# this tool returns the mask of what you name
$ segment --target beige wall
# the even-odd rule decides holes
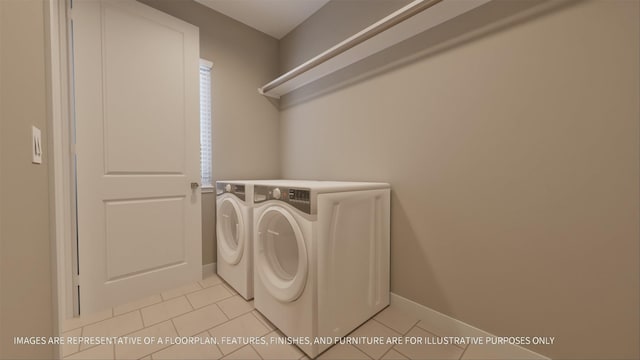
[[[31,160],[31,125],[41,128],[44,150],[46,146],[47,133],[45,81],[45,39],[43,2],[38,0],[0,0],[0,152],[1,156],[0,189],[0,328],[0,358],[14,359],[23,358],[53,358],[53,348],[49,345],[13,345],[13,336],[53,336],[53,316],[49,232],[48,154],[45,149],[42,165],[32,165]]]
[[[525,2],[502,1],[432,33],[398,46],[394,51],[408,54],[405,60],[391,65],[384,59],[402,60],[389,51],[353,67],[330,82],[299,91],[285,99],[281,116],[283,177],[300,178],[389,181],[392,185],[392,292],[498,335],[533,336],[556,336],[556,345],[531,347],[535,351],[560,359],[638,358],[639,316],[639,128],[639,3],[635,1]],[[282,64],[298,61],[295,47],[282,52]],[[308,33],[288,36],[322,39],[324,33],[312,26]],[[469,24],[484,25],[491,29],[469,38]],[[337,26],[327,12],[311,21]],[[306,32],[305,22],[295,31]],[[377,61],[387,67],[371,67]],[[370,67],[360,73],[359,65]]]
[[[339,1],[331,1],[316,12],[313,16],[306,20],[299,30],[295,29],[289,33],[280,40],[280,71],[283,73],[289,70],[349,37],[393,12],[412,0],[367,0],[364,8],[362,0],[341,0]]]
[[[213,162],[214,180],[238,179],[275,178],[280,175],[279,148],[279,114],[277,106],[266,98],[258,94],[257,89],[277,76],[278,68],[278,41],[273,38],[208,8],[192,1],[158,0],[142,0],[140,1],[199,27],[200,31],[200,49],[201,57],[213,62],[212,78],[213,130]],[[203,264],[215,262],[215,193],[203,194]]]
[[[203,260],[203,265],[217,262],[216,231],[216,198],[215,193],[204,193],[202,196],[202,232],[203,242],[202,246]]]

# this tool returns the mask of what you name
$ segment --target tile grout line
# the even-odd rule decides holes
[[[403,352],[396,348],[397,345],[395,345],[391,348],[394,350],[399,353],[403,356],[408,359],[410,359],[412,358],[408,356],[403,353]]]
[[[208,286],[203,285],[202,283],[204,280],[204,279],[197,282],[201,289],[206,289],[215,286],[220,285],[224,285],[224,283],[221,278],[217,278],[221,280],[220,283],[215,283]]]
[[[250,310],[240,313],[232,317],[225,312],[221,307],[221,309],[225,315],[230,319],[228,320],[233,320],[242,316],[248,313],[250,313],[256,308],[252,307]],[[226,300],[228,299],[223,299]],[[222,299],[221,301],[223,301]]]
[[[80,328],[81,332],[80,331],[80,336],[82,337],[84,336],[84,332],[85,330],[84,326]],[[78,353],[81,351],[81,345],[83,344],[78,344],[77,350],[78,348],[78,350],[73,354]]]
[[[247,345],[250,346],[253,350],[258,356],[260,359],[264,359],[260,353],[261,352],[258,352],[256,348],[251,344]]]
[[[172,346],[174,346],[177,344],[165,344],[168,346],[165,346],[150,353],[143,356],[143,357],[148,356],[150,356],[153,360],[153,354],[155,354],[168,348]],[[168,319],[167,321],[171,322],[172,325],[174,330],[175,331],[177,336],[180,336],[174,323],[173,324],[173,319]],[[157,324],[161,324],[163,322],[161,322]]]
[[[227,320],[228,321],[226,321],[208,329],[206,330],[208,331],[216,327],[227,323],[231,321],[232,321],[220,307],[217,303],[212,304],[215,305],[220,311]]]
[[[79,349],[69,354],[63,355],[62,359],[67,358],[72,355],[80,352],[80,345],[82,344],[78,344],[77,349]],[[80,337],[82,337],[83,329],[83,327],[80,327]]]
[[[401,351],[399,351],[401,350],[395,347],[398,345],[395,345],[391,348],[393,349],[400,354],[408,359],[410,359],[412,358]],[[410,332],[417,327],[420,329],[425,330],[416,325],[419,323],[419,319],[404,335],[408,334]]]
[[[379,359],[381,359],[391,351],[392,351],[395,345],[393,345],[388,349],[381,355]]]
[[[169,320],[172,324],[175,331],[178,336],[180,336],[180,335],[176,326],[173,320],[173,318],[169,319]]]
[[[141,331],[143,329],[149,328],[145,325],[144,319],[142,315],[142,314],[141,310],[137,310],[138,313],[143,327],[142,327]]]
[[[267,336],[271,334],[275,333],[274,337],[275,336],[283,338],[287,338],[288,336],[283,333],[279,328],[275,328],[274,330],[270,330],[263,336]],[[302,355],[299,359],[303,358],[303,357],[307,356],[305,352],[298,346],[294,344],[287,344],[289,345],[285,345],[293,348],[300,352],[303,356]],[[260,357],[261,356],[259,352],[256,350]],[[367,354],[364,355],[367,356]],[[371,359],[371,357],[368,358]]]
[[[250,346],[252,345],[248,344],[247,345],[239,347],[239,348],[232,351],[228,354],[224,355],[224,354],[221,350],[221,354],[223,354],[223,357],[220,359],[223,359],[235,353],[248,346],[248,347],[252,347]],[[258,355],[260,357],[259,353],[254,349],[254,350]]]
[[[114,307],[111,308],[111,317],[82,325],[76,328],[70,329],[67,332],[75,330],[79,328],[81,329],[81,337],[82,337],[86,327],[92,325],[119,317],[133,312],[138,311],[142,323],[142,327],[126,334],[118,335],[121,337],[129,335],[138,331],[144,330],[168,320],[172,321],[177,334],[180,336],[172,320],[179,316],[188,314],[197,310],[191,303],[186,294],[194,293],[195,292],[206,289],[201,287],[201,289],[169,299],[172,300],[184,295],[192,309],[192,310],[169,318],[153,324],[146,326],[141,311],[142,309],[162,303],[166,302],[165,300],[155,303],[117,315],[114,315]],[[100,344],[96,345],[92,345],[83,349],[82,348],[82,344],[78,344],[78,351],[71,353],[64,357],[65,358],[78,353],[100,346]],[[219,326],[229,321],[229,319],[219,306],[218,309],[224,314],[227,319],[224,323],[219,324]],[[113,349],[112,350],[115,358],[115,344],[111,344]],[[212,304],[208,304],[198,309],[203,308]],[[163,299],[162,295],[159,294],[161,299]],[[199,282],[195,282],[200,286]],[[214,284],[210,287],[216,286]],[[224,300],[222,298],[218,301]],[[211,303],[216,304],[217,302]]]
[[[260,316],[256,316],[255,312],[254,314],[253,312],[254,310],[259,313],[259,312],[254,306],[254,309],[251,311],[250,311],[255,318],[268,329],[271,329],[271,325],[270,327],[265,321],[261,319],[262,315],[260,313]]]
[[[99,320],[94,321],[89,323],[83,324],[79,326],[69,329],[68,330],[63,332],[68,332],[82,328],[88,325],[91,325],[100,322],[105,321],[114,317],[113,315],[113,308],[111,308],[111,311],[112,315],[109,317]],[[75,317],[71,319],[76,319]],[[66,319],[63,321],[67,321]],[[103,310],[104,311],[107,309]],[[80,318],[79,316],[78,318]]]
[[[420,323],[420,319],[412,328],[412,329],[417,327],[419,329],[429,333],[432,335],[434,335],[437,337],[447,337],[449,336],[440,335],[440,334],[428,329],[426,329],[418,325]],[[455,344],[450,344],[448,345],[454,346],[460,349],[465,350],[468,345],[467,343],[465,347]]]
[[[224,298],[210,304],[205,305],[197,309],[195,309],[186,295],[186,294],[183,295],[194,310],[184,313],[180,314],[154,324],[148,325],[150,326],[145,325],[144,318],[142,317],[141,310],[144,308],[159,304],[167,301],[162,301],[158,303],[152,304],[132,311],[138,311],[143,327],[141,328],[119,336],[126,336],[162,323],[166,321],[171,321],[172,325],[178,336],[180,335],[177,329],[173,320],[180,316],[185,315],[207,306],[214,305],[220,310],[227,320],[212,327],[205,330],[211,337],[210,331],[218,327],[226,324],[239,317],[250,313],[256,319],[267,329],[266,335],[270,334],[275,332],[277,336],[285,336],[279,333],[279,328],[272,329],[261,319],[254,314],[253,311],[257,311],[254,307],[250,310],[233,318],[231,318],[222,310],[218,304],[220,302],[236,296],[236,295]],[[354,346],[357,350],[370,359],[374,359],[371,356],[358,347]],[[369,319],[373,320],[387,328],[395,332],[398,332],[391,328],[374,318]],[[144,355],[146,356],[151,355],[167,348],[174,345],[168,345],[164,347],[152,353]],[[225,355],[217,344],[216,346],[223,356],[227,356],[240,349],[235,350],[229,354]],[[403,334],[404,335],[409,332],[414,328],[417,327],[417,321],[408,331]],[[383,356],[387,353],[393,349],[397,351],[394,345],[383,354]],[[95,345],[82,350],[85,351],[100,345]],[[115,344],[112,344],[112,349],[115,357]],[[359,327],[348,333],[350,334],[356,331]],[[255,352],[261,357],[259,352],[254,348]],[[179,298],[180,296],[169,299],[172,300]],[[117,316],[125,315],[131,312],[128,312]],[[84,332],[84,325],[81,329],[81,331]],[[105,319],[101,321],[106,321],[110,319]],[[417,328],[427,331],[420,327]],[[307,355],[300,351],[303,353],[303,357]],[[298,346],[294,348],[299,349]],[[77,352],[71,353],[76,354]],[[400,352],[403,356],[405,355]]]
[[[271,332],[272,331],[270,325],[269,327],[266,323],[253,313],[253,310],[255,310],[255,307],[254,309],[248,312],[249,313],[256,319],[257,319],[259,323],[263,325],[268,331],[267,333]]]
[[[228,356],[235,353],[236,352],[243,348],[244,348],[244,346],[242,347],[241,347],[232,351],[229,354],[225,355],[221,350],[221,354],[223,354],[222,358],[220,359],[223,359]],[[251,345],[247,345],[245,346],[250,346]]]
[[[178,317],[183,316],[212,305],[216,305],[221,312],[225,317],[227,320],[212,327],[204,330],[202,331],[208,331],[229,322],[236,318],[230,319],[222,310],[217,304],[216,302],[209,304],[208,304],[202,307],[180,314],[174,316],[168,319],[164,320],[158,323],[161,323],[168,320],[171,320],[174,325],[174,327],[178,336],[181,336],[177,330],[173,321],[175,319]],[[192,307],[194,307],[193,306],[187,297],[187,300]],[[224,300],[225,299],[221,299],[220,301]]]
[[[191,307],[192,309],[192,311],[195,311],[196,310],[195,306],[194,306],[189,298],[185,295],[183,295],[187,300],[187,301]]]
[[[419,321],[420,320],[416,320],[407,331],[403,333],[396,330],[387,325],[374,317],[373,317],[369,320],[373,320],[379,323],[389,329],[395,331],[393,332],[399,333],[402,335],[406,335],[409,331],[415,327]]]
[[[240,294],[234,289],[229,285],[226,283],[222,283],[223,286],[229,291],[233,294],[236,295],[240,296]]]
[[[248,304],[251,302],[230,291],[230,295],[196,309],[186,295],[221,285],[227,290],[230,290],[223,284],[215,284],[208,287],[204,287],[178,296],[166,299],[160,294],[161,301],[144,306],[118,315],[114,315],[115,308],[111,308],[112,317],[85,324],[77,328],[69,329],[67,332],[80,329],[80,336],[83,336],[86,327],[100,322],[107,321],[134,311],[138,311],[139,317],[141,319],[142,327],[126,334],[119,336],[126,336],[145,329],[148,329],[165,321],[171,321],[173,328],[180,337],[173,319],[212,305],[216,305],[226,319],[225,321],[205,330],[211,337],[210,331],[220,326],[224,325],[241,316],[251,313],[254,318],[267,329],[267,335],[274,332],[279,336],[278,329],[276,328],[272,330],[254,311],[258,311],[254,306],[250,305],[251,309],[232,318],[223,311],[219,303],[237,296]],[[146,308],[180,298],[181,296],[185,297],[192,310],[184,313],[179,314],[162,321],[147,326],[142,315],[142,310]],[[372,316],[369,320],[373,320],[391,331],[405,335],[416,328],[434,335],[441,336],[430,330],[417,325],[421,320],[416,320],[410,328],[404,332],[399,332]],[[398,350],[395,344],[383,353],[382,358],[392,350],[396,351],[403,356],[406,356],[403,352]],[[463,347],[454,344],[450,344],[462,350],[459,360],[462,359],[468,348],[469,344]],[[100,345],[96,345],[80,350],[80,343],[78,350],[67,355],[63,358],[94,348]],[[220,348],[218,344],[215,346],[223,357],[228,356],[243,348],[243,346],[225,355]],[[174,345],[168,345],[144,356],[150,356]],[[353,346],[371,360],[371,356],[356,346]],[[113,356],[115,359],[115,344],[110,344]],[[262,355],[250,344],[249,345],[258,355],[262,360]],[[306,355],[301,350],[303,359]],[[358,329],[359,327],[350,332],[350,334]],[[299,349],[297,346],[293,348]],[[201,286],[198,281],[198,286]]]
[[[343,338],[349,336],[354,333],[361,328],[367,323],[370,321],[374,321],[379,324],[395,333],[402,335],[405,335],[387,326],[374,318],[377,314],[375,315],[364,322],[350,332],[343,336]],[[373,359],[373,357],[369,355],[366,351],[355,344],[351,345],[361,352],[370,359]],[[393,345],[383,353],[383,356],[390,350],[392,349],[394,345]]]
[[[215,305],[217,305],[217,302],[210,303],[198,308],[195,308],[189,299],[186,295],[180,295],[185,297],[187,301],[192,308],[192,310],[182,313],[176,315],[168,318],[157,323],[150,325],[152,326],[163,322],[168,320],[172,320],[178,317],[189,314],[204,308],[208,306]],[[218,308],[228,320],[224,322],[225,323],[229,321],[230,320],[228,316],[227,317],[225,312],[218,306]],[[218,300],[218,302],[226,299],[229,297]],[[171,300],[178,298],[176,297],[177,298],[172,298]],[[222,323],[218,325],[222,325]]]
[[[197,308],[194,306],[188,298],[188,296],[187,299],[191,304],[194,309],[194,310],[203,308],[212,304],[216,304],[221,301],[228,299],[236,295],[232,294],[234,293],[230,293],[231,295],[217,300],[211,303],[208,303],[204,305]],[[220,284],[218,285],[214,285],[210,287],[201,290],[203,291],[207,289],[210,289],[216,286],[221,286]],[[184,295],[185,296],[186,298],[186,295]]]
[[[279,336],[283,336],[278,333],[278,329],[276,328],[272,330],[263,320],[256,316],[256,314],[252,311],[257,311],[253,305],[250,310],[235,317],[231,318],[219,307],[219,302],[226,300],[237,295],[233,295],[219,300],[218,301],[204,306],[198,309],[215,304],[216,306],[227,319],[227,320],[212,327],[204,331],[209,332],[209,336],[211,336],[210,332],[211,330],[228,323],[233,320],[239,317],[250,313],[256,319],[267,329],[267,335],[275,332]],[[144,320],[141,314],[141,310],[144,308],[159,304],[159,303],[155,303],[133,311],[138,311],[140,317],[142,321],[143,327],[129,333],[120,336],[126,336],[131,334],[135,332],[143,330],[159,324],[165,321],[171,321],[172,325],[178,336],[180,336],[173,320],[178,317],[195,311],[197,309],[184,313],[180,314],[160,322],[147,326],[145,325]],[[144,355],[147,356],[152,355],[173,345],[168,345],[151,353]],[[393,349],[393,350],[397,351],[404,356],[403,354],[396,349],[394,345],[382,354],[383,357],[387,353]],[[370,359],[372,359],[372,357],[358,347],[355,347],[357,350]],[[395,332],[397,332],[396,330],[392,329],[383,323],[374,318],[370,318],[373,320]],[[225,355],[217,344],[216,346],[223,356],[224,357],[229,355],[239,350],[237,349],[228,354]],[[186,297],[188,302],[193,308],[193,306],[186,295],[180,295]],[[407,333],[418,325],[414,325],[406,332],[403,335]],[[261,358],[260,354],[254,347],[249,344],[256,352]],[[99,345],[97,345],[81,350],[84,351],[90,349]],[[115,355],[115,344],[112,345],[112,350]],[[84,325],[81,329],[82,333],[84,330]],[[179,298],[180,297],[174,297],[176,298],[171,298],[171,300]],[[417,328],[427,331],[420,327]],[[303,353],[303,357],[307,355],[300,351]],[[105,319],[101,321],[109,320],[110,319]],[[357,328],[352,331],[352,332],[357,330]],[[125,314],[121,314],[117,316],[124,315]],[[294,348],[299,349],[298,346]],[[167,301],[162,301],[161,303]],[[247,301],[243,299],[245,302]],[[74,352],[74,354],[78,352]]]
[[[136,308],[133,309],[113,316],[114,317],[124,315],[132,312],[138,310],[140,310],[147,307],[159,304],[160,303],[165,302],[160,294],[155,294],[153,295],[157,295],[160,297],[160,301],[148,305],[144,305],[140,307]],[[116,307],[112,308],[112,311],[115,315],[115,308]],[[124,305],[119,305],[121,306],[126,305],[128,304],[122,304]]]
[[[133,333],[148,329],[152,327],[164,323],[162,322],[171,321],[171,319],[167,319],[169,320],[162,321],[148,327],[144,327],[140,329],[139,329],[120,336],[127,336],[133,334]],[[164,349],[171,345],[168,345],[164,347],[154,352],[156,352]],[[115,356],[115,348],[116,344],[113,344],[114,358]],[[149,353],[142,356],[143,357],[145,357],[150,355],[153,353]]]
[[[457,359],[462,360],[464,356],[464,355],[466,352],[469,346],[468,344],[467,347],[465,347],[460,355],[461,356]]]
[[[212,327],[208,328],[205,328],[203,331],[209,332],[211,330],[218,327],[228,323],[233,320],[228,317],[217,304],[218,303],[213,303],[204,306],[196,310],[187,313],[181,314],[175,317],[171,318],[171,320],[175,319],[176,317],[188,314],[204,308],[208,306],[215,305],[220,311],[226,319],[226,320],[221,323],[217,324]],[[181,336],[179,333],[177,335]]]
[[[187,314],[194,311],[195,310],[191,304],[186,296],[185,297],[186,299],[190,306],[191,306],[192,310],[182,313],[176,315],[172,317],[167,318],[155,323],[150,324],[145,326],[145,328],[147,328],[158,324],[175,318],[179,316]],[[153,304],[137,310],[141,310],[140,311],[145,308],[153,306],[170,301],[176,300],[177,299],[185,295],[182,295],[171,299],[167,301],[163,301],[159,303]],[[144,316],[143,318],[143,326],[144,324]]]
[[[137,311],[138,311],[140,319],[142,324],[142,328],[138,329],[122,335],[120,335],[117,337],[122,337],[127,336],[134,333],[148,328],[146,327],[145,327],[141,312],[138,310],[134,310]],[[113,350],[114,358],[115,360],[115,345],[117,344],[112,344]]]
[[[358,344],[354,344],[350,345],[352,346],[361,352],[370,359],[374,359],[374,357],[368,353],[362,348],[359,347],[363,345],[358,346]],[[392,347],[393,349],[393,344],[389,349],[384,352],[383,355],[387,353]],[[345,337],[350,335],[352,333],[350,333],[346,335],[345,336]],[[357,330],[355,330],[351,332],[353,333],[354,332]],[[331,345],[334,346],[336,345]]]
[[[145,320],[144,322],[144,318],[142,314],[142,309],[138,309],[138,311],[140,315],[141,321],[142,319],[143,329],[146,328],[150,327],[148,325],[147,327]]]
[[[228,317],[217,304],[218,303],[213,303],[204,306],[198,309],[202,309],[205,307],[213,305],[217,305],[216,306],[227,320],[214,326],[210,328],[205,329],[204,331],[208,331],[217,327],[225,324],[233,320]],[[191,312],[195,312],[197,310],[195,310]]]
[[[166,299],[162,295],[161,293],[153,295],[160,295],[161,301],[151,304],[147,305],[116,315],[115,314],[115,307],[111,307],[110,310],[111,314],[110,317],[99,320],[94,321],[75,327],[68,329],[63,332],[69,332],[90,325],[123,315],[148,307],[177,298],[181,296],[186,296],[187,294],[191,294],[198,291],[206,289],[199,284],[201,280],[194,283],[200,287],[199,289]],[[82,318],[80,317],[74,317],[73,319]],[[170,291],[176,289],[171,289]],[[216,286],[212,285],[211,287]]]
[[[143,327],[124,334],[116,336],[114,337],[126,337],[136,332],[151,328],[152,327],[167,321],[172,321],[173,318],[171,318],[152,325],[148,327],[145,327],[143,322]],[[99,346],[103,344],[99,344],[97,345],[92,345],[92,346],[82,350],[80,351],[85,351]],[[109,345],[113,347],[114,355],[115,353],[115,345],[117,344],[106,344],[104,345]],[[177,334],[177,329],[176,332]]]
[[[443,336],[437,334],[430,330],[428,330],[418,325],[419,322],[420,324],[420,320],[418,318],[405,333],[399,333],[403,336],[406,336],[412,330],[417,327],[419,329],[427,332],[433,335],[440,337],[442,337]],[[469,344],[467,344],[463,347],[455,344],[449,344],[456,347],[462,350],[462,354],[464,354],[469,346]],[[375,320],[377,322],[381,325],[396,332],[398,332],[394,329],[393,329],[374,317],[372,317],[371,320]],[[383,356],[394,348],[397,345],[393,345],[392,347],[383,354]],[[403,355],[404,356],[401,352],[399,353]],[[395,350],[399,352],[397,349]]]
[[[424,331],[436,336],[440,337],[444,337],[436,334],[417,325],[417,322],[405,335],[409,333],[413,329],[417,328]],[[409,359],[411,359],[411,357],[406,355],[396,347],[398,345],[395,345],[391,348],[393,349],[402,355],[408,358]],[[467,349],[454,344],[450,344],[442,346],[453,346],[463,351],[462,353],[463,355],[466,350]]]
[[[178,298],[181,296],[185,296],[196,292],[199,291],[206,289],[207,288],[203,288],[199,283],[199,281],[195,283],[193,283],[199,286],[199,289],[185,292],[176,296],[170,297],[165,299],[161,292],[160,295],[163,300],[162,302],[164,302]],[[165,293],[171,291],[176,289],[172,289],[172,290],[165,291]],[[185,285],[184,287],[188,286],[189,285]]]
[[[115,345],[111,345],[112,360],[113,359],[115,360],[116,355],[115,352]],[[112,319],[115,318],[115,308],[113,307],[111,307]],[[143,324],[143,329],[144,327],[144,322]]]
[[[217,342],[214,344],[222,356],[221,358],[223,358],[225,357],[224,353]],[[211,333],[210,330],[206,330],[207,333],[210,337],[215,338]]]
[[[360,351],[367,357],[372,360],[374,359],[373,356],[371,356],[363,350],[358,348],[359,347],[353,346]]]

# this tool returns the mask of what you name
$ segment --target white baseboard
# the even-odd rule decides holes
[[[202,272],[203,278],[207,277],[216,273],[217,268],[217,264],[214,262],[215,263],[211,263],[203,265],[202,270]]]
[[[409,314],[411,314],[428,324],[430,330],[439,336],[479,337],[495,337],[495,335],[480,329],[420,304],[393,293],[390,293],[390,306]],[[549,358],[520,346],[512,345],[520,354],[532,359],[551,360]]]

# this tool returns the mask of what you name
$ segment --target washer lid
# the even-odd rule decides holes
[[[245,244],[245,237],[250,234],[245,234],[245,220],[241,211],[237,200],[231,197],[226,197],[220,201],[217,210],[217,226],[216,224],[217,236],[218,252],[224,261],[232,265],[239,263],[243,255]]]
[[[267,208],[257,221],[257,229],[255,261],[256,270],[264,286],[273,297],[283,302],[291,302],[296,300],[302,293],[307,283],[308,265],[307,250],[301,229],[289,211],[279,205],[274,205]]]

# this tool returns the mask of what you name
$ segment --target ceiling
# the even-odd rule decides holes
[[[276,39],[280,39],[296,27],[328,2],[330,0],[194,0],[197,2],[215,10],[260,31],[270,35]]]

